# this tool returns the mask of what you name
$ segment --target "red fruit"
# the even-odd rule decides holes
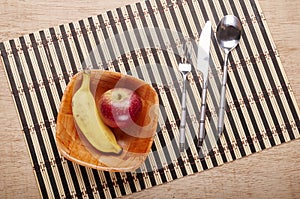
[[[139,96],[133,91],[129,89],[125,88],[114,88],[105,92],[100,98],[98,102],[99,113],[101,118],[105,124],[113,128],[121,127],[125,127],[136,121],[138,115],[142,108],[142,102]]]

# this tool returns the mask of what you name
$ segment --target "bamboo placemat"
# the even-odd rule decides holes
[[[192,0],[170,1],[149,0],[113,10],[75,22],[46,29],[0,43],[1,56],[18,113],[42,197],[69,198],[74,197],[113,198],[132,193],[215,167],[291,140],[299,138],[299,111],[291,88],[284,71],[263,14],[256,0],[245,1],[241,0],[220,1],[214,0]],[[132,75],[149,82],[158,91],[160,102],[160,118],[156,136],[150,153],[144,164],[136,172],[112,173],[94,170],[72,163],[60,155],[56,147],[55,138],[56,119],[64,89],[72,76],[85,67],[110,70]],[[196,147],[199,113],[199,107],[201,100],[201,75],[193,69],[189,77],[188,98],[188,115],[186,132],[187,142],[186,152],[182,156],[178,150],[180,114],[180,103],[182,79],[177,68],[180,57],[177,49],[186,39],[197,41],[206,20],[211,20],[214,32],[219,19],[227,14],[234,14],[241,19],[244,31],[240,45],[232,53],[229,58],[229,71],[227,85],[227,107],[224,132],[220,140],[209,134],[205,140],[204,153],[199,155]],[[223,54],[212,36],[211,61],[216,72],[210,74],[210,84],[218,84],[218,79],[222,74]],[[208,95],[207,121],[214,117],[215,97]],[[214,126],[207,123],[206,129],[213,130]]]

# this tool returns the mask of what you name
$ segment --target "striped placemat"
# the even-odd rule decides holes
[[[18,113],[42,197],[47,198],[85,198],[113,198],[139,191],[189,175],[209,169],[291,140],[299,138],[299,112],[289,83],[285,74],[266,22],[257,0],[244,1],[240,0],[221,1],[217,0],[180,0],[176,1],[162,0],[148,0],[119,8],[75,22],[46,29],[0,43],[1,59],[4,64],[7,76]],[[157,131],[152,148],[144,164],[134,172],[120,173],[112,173],[95,170],[78,165],[67,160],[59,154],[55,141],[56,119],[64,89],[73,75],[86,67],[116,71],[143,79],[153,86],[159,94],[160,106],[160,117]],[[209,133],[206,139],[204,149],[199,156],[196,145],[202,86],[201,75],[194,68],[189,76],[187,103],[188,118],[186,131],[187,145],[184,155],[178,151],[182,78],[177,68],[180,60],[180,47],[186,40],[197,42],[205,21],[211,20],[214,32],[219,19],[227,14],[233,14],[241,19],[244,30],[241,42],[229,57],[229,66],[226,97],[227,103],[224,134],[218,139]],[[212,36],[211,58],[210,87],[207,104],[208,104],[206,130],[211,133],[215,128],[213,120],[217,101],[214,94],[218,95],[218,82],[222,74],[223,54],[217,44],[216,39]]]

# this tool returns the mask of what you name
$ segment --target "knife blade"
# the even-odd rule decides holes
[[[203,77],[202,96],[200,112],[199,130],[198,139],[198,146],[202,146],[204,138],[205,120],[206,104],[206,100],[208,84],[208,77],[209,61],[210,55],[209,50],[210,52],[211,31],[211,22],[207,21],[201,33],[200,38],[198,43],[197,64],[197,69],[201,72]]]

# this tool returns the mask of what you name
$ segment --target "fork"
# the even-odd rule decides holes
[[[181,60],[181,62],[178,67],[183,77],[183,86],[181,100],[181,112],[180,131],[180,139],[179,146],[180,152],[183,152],[185,147],[185,135],[186,117],[186,87],[187,75],[190,73],[191,69],[191,64],[187,63],[187,59],[186,56],[183,56]]]

